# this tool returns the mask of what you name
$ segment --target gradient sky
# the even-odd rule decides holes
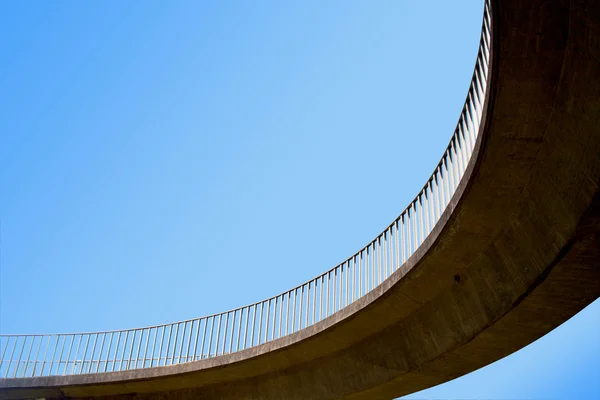
[[[279,293],[330,268],[366,244],[403,210],[433,171],[455,127],[471,77],[478,44],[483,2],[333,1],[278,2],[274,1],[30,1],[0,1],[0,215],[0,333],[41,333],[121,329],[176,321],[233,308]],[[463,378],[417,394],[410,398],[600,398],[600,384],[591,378],[600,376],[600,305],[598,301],[563,326],[522,351]]]

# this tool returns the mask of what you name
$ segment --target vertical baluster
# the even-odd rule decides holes
[[[330,270],[327,274],[327,278],[326,283],[327,284],[326,297],[325,317],[325,318],[329,316],[329,311],[330,291],[330,275],[331,271]]]
[[[456,193],[458,187],[459,181],[459,177],[460,161],[458,155],[458,151],[457,147],[456,138],[453,140],[452,153],[453,176],[453,196],[455,192]]]
[[[238,351],[240,350],[240,346],[242,331],[242,322],[243,320],[245,307],[242,307],[240,311],[240,321],[239,328],[237,345],[237,349]],[[244,339],[246,336],[247,326],[247,322],[246,324],[246,328],[244,330]],[[245,341],[244,344],[245,346]]]
[[[341,288],[339,280],[340,274],[340,269],[339,265],[334,268],[333,275],[334,282],[333,299],[332,298],[333,304],[333,310],[332,314],[338,311],[339,309],[339,300],[341,292]]]
[[[161,366],[162,351],[164,340],[166,328],[165,324],[164,326],[163,324],[161,332],[161,336],[159,344],[159,351],[157,355],[157,366]],[[165,358],[165,366],[166,364],[166,356]],[[152,362],[151,365],[152,367]]]
[[[325,275],[323,274],[320,279],[321,279],[320,285],[319,310],[319,320],[323,320],[324,300],[324,293],[325,279]]]
[[[481,106],[482,102],[481,101],[480,94],[477,77],[477,73],[476,75],[476,79],[474,80],[470,90],[474,99],[474,100],[473,104],[475,113],[476,121],[476,126],[480,126],[481,118]]]
[[[98,358],[98,363],[95,372],[98,373],[100,368],[102,355],[104,346],[105,339],[106,337],[106,333],[102,333],[102,338],[101,345]],[[68,356],[67,359],[68,361]]]
[[[37,352],[36,351],[36,355],[34,359],[33,371],[31,376],[34,377],[36,376],[35,372],[36,372],[38,361],[39,363],[39,355],[42,345],[42,344],[47,336],[40,336],[40,339]],[[5,348],[5,352],[8,347],[8,340]],[[2,363],[4,360],[4,352],[2,355]],[[1,363],[0,361],[0,372],[1,370]]]
[[[411,254],[411,255],[415,254],[419,244],[419,226],[420,222],[418,204],[418,197],[413,203],[413,211],[412,215],[413,221],[413,233],[414,231],[413,240],[413,248]]]
[[[183,329],[181,338],[181,342],[179,354],[177,362],[177,364],[179,364],[183,361],[181,361],[183,355],[183,351],[185,344],[186,335],[187,331],[188,328],[187,328],[189,321],[184,321],[183,324]],[[143,337],[141,335],[140,339]]]
[[[357,258],[357,254],[355,254],[352,258],[352,263],[351,261],[352,269],[352,290],[351,301],[354,302],[356,298],[356,291],[357,287],[356,284],[357,268],[357,264],[356,262]]]
[[[434,187],[433,176],[428,183],[428,194],[427,198],[428,208],[427,210],[429,227],[428,236],[432,232],[435,225],[436,220],[435,213],[435,202]]]
[[[188,342],[187,347],[185,351],[184,362],[189,362],[194,360],[193,356],[194,354],[192,348],[194,342],[194,347],[195,345],[196,331],[196,327],[199,323],[199,319],[192,319],[194,320],[190,320],[190,326],[188,338]]]
[[[405,225],[404,221],[406,212],[404,211],[400,216],[397,223],[399,230],[398,241],[397,246],[399,246],[398,261],[397,269],[404,263],[405,259],[405,243],[406,239],[405,230]]]
[[[389,241],[388,236],[389,226],[382,234],[381,244],[381,248],[382,260],[381,259],[382,267],[382,282],[386,280],[389,275],[389,264],[388,243]]]
[[[313,280],[312,290],[313,300],[313,302],[312,323],[316,323],[316,315],[317,295],[317,288],[318,278],[317,278]]]
[[[404,214],[403,223],[404,227],[403,231],[404,235],[404,246],[403,244],[404,252],[404,260],[403,262],[407,261],[410,256],[411,236],[410,228],[411,222],[411,217],[410,219],[411,214],[412,202]]]
[[[426,203],[426,209],[425,209],[427,217],[426,224],[427,222],[427,229],[425,237],[428,237],[433,229],[434,223],[433,209],[434,205],[433,200],[433,180],[431,177],[426,186],[426,195],[425,199]]]
[[[338,291],[337,286],[338,288],[337,281],[338,273],[338,269],[336,266],[333,271],[333,280],[332,301],[332,314],[334,314],[337,310]]]
[[[467,112],[466,107],[461,116],[460,124],[462,133],[465,141],[466,157],[466,166],[470,160],[474,146],[473,137],[471,136],[467,121]]]
[[[112,346],[112,343],[115,332],[111,332],[110,335],[107,351],[106,360],[103,372],[107,372],[109,363],[111,361],[110,358],[110,354]],[[114,365],[115,360],[112,360]]]
[[[229,318],[229,313],[228,311],[225,315],[225,325],[223,331],[223,338],[222,349],[221,354],[225,354],[226,345],[226,341],[228,332]]]
[[[365,249],[364,260],[365,277],[364,284],[364,288],[363,297],[367,293],[369,292],[370,288],[371,274],[372,275],[370,268],[370,263],[369,261],[370,257],[370,253],[369,249],[370,245],[367,245]]]
[[[243,344],[245,350],[247,347],[247,342],[249,325],[250,315],[250,306],[248,306],[247,309],[246,317],[246,321],[244,333],[244,342]]]
[[[207,354],[207,358],[210,358],[211,356],[212,344],[212,336],[214,328],[215,322],[215,315],[214,315],[212,316],[211,317],[211,323],[209,333]]]
[[[423,191],[418,196],[416,204],[417,204],[416,219],[417,217],[417,231],[418,229],[417,242],[415,248],[415,253],[422,243],[424,239],[424,230],[425,228],[424,223],[425,219],[424,214],[424,206]]]
[[[412,235],[411,228],[412,220],[411,215],[412,211],[412,202],[407,209],[405,216],[405,227],[404,231],[405,235],[405,262],[410,258],[411,252]]]
[[[240,344],[241,346],[242,329],[244,313],[245,307],[243,307],[239,309],[239,320],[237,336],[236,351],[240,351],[241,349]]]
[[[371,291],[375,288],[377,280],[377,274],[376,253],[376,240],[373,240],[370,245],[370,256],[369,260],[371,271],[371,284],[370,291]]]
[[[48,335],[46,336],[47,340],[43,358],[41,371],[40,372],[40,376],[43,376],[43,374],[46,362],[47,352],[51,341],[52,335]],[[10,360],[9,362],[9,369],[10,367]],[[7,372],[7,378],[8,376],[8,370]]]
[[[436,210],[436,204],[435,183],[432,175],[432,179],[429,182],[429,209],[430,225],[430,229],[429,234],[433,231],[437,221]]]
[[[291,332],[292,333],[293,333],[297,330],[295,330],[296,318],[297,301],[298,293],[298,288],[293,289],[293,298],[292,313]]]
[[[424,211],[423,192],[421,192],[418,197],[418,205],[419,211],[418,209],[419,229],[419,236],[418,245],[415,247],[417,248],[423,243],[425,236],[424,232],[425,226],[424,227],[425,218]]]
[[[468,159],[467,140],[465,136],[463,131],[462,126],[459,126],[458,135],[459,139],[461,163],[461,182],[466,170],[468,163]]]
[[[300,294],[299,311],[298,326],[298,330],[300,330],[302,329],[303,311],[304,305],[303,307],[304,291],[304,285],[303,285],[298,289]]]
[[[309,281],[308,283],[304,285],[306,288],[306,303],[304,315],[305,322],[304,326],[305,328],[309,326],[309,318],[310,302],[310,298],[311,282]]]
[[[121,353],[121,359],[119,362],[119,369],[116,371],[122,371],[123,369],[123,364],[125,361],[125,352],[127,348],[127,342],[129,339],[129,331],[125,331],[125,339],[123,342],[123,350]],[[86,346],[86,350],[83,354],[85,359],[85,353],[87,353],[87,343]],[[166,360],[165,358],[165,362],[166,364]],[[170,340],[170,335],[169,338]],[[89,338],[88,341],[89,343]]]
[[[463,161],[463,168],[462,175],[464,176],[469,163],[471,151],[470,140],[468,134],[465,130],[464,122],[461,117],[460,133],[461,139],[461,145]]]
[[[279,296],[277,296],[274,298],[273,309],[272,328],[272,340],[274,340],[277,338],[276,333],[277,309]]]
[[[221,327],[222,317],[223,319],[223,314],[219,314],[218,319],[216,333],[217,334],[215,342],[215,351],[214,355],[217,356],[219,355],[219,343]],[[258,339],[260,343],[260,330],[259,332]],[[262,312],[261,314],[261,319],[262,317]]]
[[[6,340],[5,345],[3,349],[2,354],[0,361],[0,378],[7,378],[8,376],[8,370],[10,369],[10,365],[9,364],[7,370],[6,374],[2,375],[2,367],[6,359],[6,353],[11,341],[11,336],[6,336]],[[41,347],[41,343],[40,341],[40,345]]]
[[[440,178],[441,176],[441,168],[438,166],[435,173],[436,200],[436,204],[437,208],[436,212],[437,216],[436,222],[440,220],[443,210],[443,204],[442,206],[443,200],[442,183]]]
[[[338,312],[339,311],[343,308],[344,290],[343,278],[344,276],[344,264],[342,263],[336,267],[337,271],[337,277],[338,275],[337,282],[337,293],[336,297],[337,307],[336,307]]]
[[[391,227],[389,227],[384,231],[383,238],[383,257],[382,262],[384,267],[383,282],[390,276],[390,255],[389,250],[391,235]]]
[[[180,323],[176,323],[172,325],[176,326],[175,327],[175,331],[173,343],[173,348],[171,357],[171,361],[169,365],[173,365],[176,364],[175,359],[176,359],[177,345],[179,337],[179,329]],[[135,334],[136,332],[134,330],[134,342],[135,340]]]
[[[84,348],[83,349],[83,354],[82,354],[79,366],[79,370],[75,372],[75,373],[79,374],[84,372],[85,371],[85,367],[87,351],[88,350],[91,339],[92,334],[85,334],[86,343]],[[50,371],[51,373],[52,368],[51,366]],[[76,365],[75,368],[76,370]]]
[[[412,216],[412,220],[413,224],[412,224],[411,228],[413,232],[413,238],[411,256],[416,253],[416,251],[419,245],[420,229],[419,230],[421,219],[420,221],[419,213],[418,198],[416,198],[413,203],[413,208],[411,216]]]
[[[91,373],[91,370],[94,358],[94,354],[97,342],[98,334],[91,333],[90,336],[90,340],[93,335],[94,337],[94,341],[92,346],[92,350],[90,356],[89,362],[87,368],[88,369],[82,368],[81,370],[82,372],[87,371],[87,373]]]
[[[445,211],[449,202],[449,195],[448,197],[449,189],[448,166],[447,164],[446,155],[444,155],[442,166],[440,170],[441,181],[442,203],[442,209]]]
[[[149,343],[145,352],[143,364],[145,368],[146,362],[149,361],[149,367],[152,368],[154,364],[154,359],[157,358],[156,355],[156,345],[157,345],[160,326],[155,326],[153,329],[154,330],[154,334],[152,340],[152,344],[150,347]],[[150,336],[152,334],[152,328],[149,333]],[[149,355],[147,349],[149,348],[150,350]],[[158,359],[160,356],[159,354]],[[148,358],[149,360],[146,359]]]
[[[387,251],[387,256],[388,274],[386,278],[390,276],[394,271],[394,267],[393,262],[394,258],[393,253],[394,249],[393,244],[393,240],[394,236],[392,234],[394,225],[396,224],[393,223],[391,227],[389,229],[388,227],[389,231],[387,238],[387,244],[388,242]],[[395,235],[397,232],[393,234]]]
[[[488,51],[485,51],[489,48],[488,29],[487,23],[485,16],[485,11],[484,13],[484,17],[482,25],[482,32],[480,42],[480,51],[484,58],[485,65],[489,63],[489,55]]]
[[[22,355],[26,345],[28,336],[22,336],[23,340],[23,344],[20,351],[16,365],[14,375],[13,377],[16,377],[21,364]]]
[[[288,335],[289,333],[290,313],[291,296],[291,291],[288,291],[287,302],[286,306],[287,310],[285,320],[285,335]]]
[[[202,321],[202,317],[197,320],[196,328],[196,332],[194,341],[193,352],[191,356],[192,360],[192,361],[196,361],[197,349],[198,342],[200,334],[200,330]],[[239,349],[239,344],[238,347]]]
[[[342,306],[343,294],[343,264],[341,264],[336,267],[336,283],[337,287],[336,294],[336,304],[337,302],[336,311],[337,311],[341,310]]]
[[[118,357],[118,353],[120,340],[122,332],[123,331],[118,331],[117,341],[116,342],[111,371],[115,371]],[[81,336],[81,340],[78,344],[78,349],[76,352],[76,357],[79,353],[79,346],[83,339]],[[74,365],[73,369],[75,369],[75,362]]]
[[[344,308],[345,300],[345,281],[346,269],[345,262],[343,262],[338,266],[339,272],[339,284],[339,288],[338,293],[339,291],[338,302],[338,311],[339,311]]]
[[[430,208],[430,198],[431,196],[429,188],[429,180],[423,190],[423,204],[424,230],[422,244],[424,243],[429,234],[431,229]]]
[[[371,288],[373,280],[373,272],[371,267],[370,256],[371,251],[370,250],[371,244],[370,244],[366,246],[365,259],[365,268],[366,272],[365,289],[365,294],[371,290]]]
[[[27,356],[27,359],[25,363],[25,367],[23,372],[23,376],[26,377],[27,377],[27,371],[29,367],[30,359],[31,354],[37,337],[32,335]]]
[[[456,135],[456,144],[454,148],[455,155],[456,159],[456,189],[457,191],[461,181],[463,170],[463,160],[461,154],[462,152],[460,140],[458,135]]]
[[[282,337],[283,328],[284,324],[284,314],[285,316],[284,309],[285,298],[285,294],[284,292],[281,296],[281,300],[279,308],[279,320],[278,337]]]
[[[232,354],[233,348],[234,336],[235,332],[236,322],[236,317],[238,313],[238,310],[234,310],[233,312],[232,319],[232,324],[230,340],[229,344],[229,348],[228,352]],[[237,347],[236,350],[237,352]]]
[[[257,304],[254,304],[253,306],[251,323],[250,324],[251,333],[250,338],[250,347],[254,346],[254,341],[255,323],[257,311]]]
[[[54,360],[56,355],[56,353],[59,343],[61,335],[56,335],[56,341],[50,365],[49,374],[49,375],[53,375],[53,372],[52,372],[54,364]],[[16,369],[15,372],[16,374]]]
[[[151,334],[152,336],[152,330],[156,328],[149,328],[147,332],[146,344],[144,350],[142,361],[142,368],[146,368],[146,359],[148,352],[149,345],[150,339]],[[109,349],[110,347],[110,341],[109,343]],[[108,357],[107,359],[107,364],[108,362]]]
[[[449,151],[445,154],[444,158],[445,166],[444,164],[445,170],[444,169],[445,175],[445,208],[446,206],[447,208],[450,203],[452,195],[451,192],[452,177],[451,176],[450,155]]]
[[[344,308],[345,307],[349,304],[349,287],[350,275],[349,271],[350,265],[350,261],[346,260],[343,265],[345,266],[344,271],[345,291],[345,300],[343,304]]]
[[[365,270],[363,263],[364,254],[363,256],[364,250],[364,249],[360,251],[359,270],[359,293],[358,297],[362,297],[363,293],[363,289],[364,277],[363,279],[364,273],[364,268]]]
[[[395,265],[392,269],[393,272],[400,268],[400,263],[401,255],[400,251],[401,225],[400,223],[401,217],[396,219],[394,223],[395,225],[394,246],[395,244]]]
[[[258,328],[258,334],[257,341],[258,339],[257,345],[260,345],[261,343],[262,324],[263,314],[264,306],[264,302],[261,302],[260,308],[260,312]]]
[[[171,343],[171,339],[173,332],[173,328],[174,328],[172,324],[168,325],[166,325],[164,329],[163,334],[166,335],[167,326],[169,331],[169,332],[166,343],[167,345],[165,349],[164,362],[164,366],[168,365]]]
[[[14,338],[14,342],[12,347],[12,351],[9,353],[11,354],[7,364],[7,367],[5,377],[9,379],[11,371],[12,364],[12,360],[19,341],[19,336],[15,336]],[[10,343],[10,338],[7,342],[7,343],[5,351],[7,350]],[[3,360],[5,359],[3,356]]]
[[[376,253],[374,250],[374,255],[377,259],[377,280],[378,278],[377,285],[379,285],[382,281],[382,270],[381,247],[381,235],[376,239],[375,244],[375,245],[377,249]]]
[[[175,323],[176,327],[176,331],[173,349],[171,365],[179,364],[181,361],[181,352],[185,341],[185,337],[186,327],[187,322],[179,322]],[[178,345],[179,343],[179,354],[177,354]]]
[[[271,300],[270,298],[266,303],[267,306],[265,324],[265,337],[264,341],[265,343],[268,342],[269,338],[270,315]]]
[[[194,327],[198,320],[194,319],[189,321],[189,325],[190,325],[187,344],[185,351],[184,361],[182,362],[189,362],[192,357],[192,343],[194,339]]]
[[[469,97],[470,101],[468,103],[466,108],[468,116],[468,120],[469,128],[472,132],[472,136],[474,144],[475,144],[479,133],[479,126],[476,121],[476,117],[474,113],[473,102],[474,100],[472,99],[471,92],[469,92]]]
[[[407,243],[406,259],[408,260],[412,254],[413,244],[413,230],[414,232],[413,225],[414,221],[413,220],[413,207],[414,203],[411,203],[407,211],[406,226],[406,240],[407,238],[406,245]]]
[[[449,147],[448,158],[448,168],[449,190],[450,188],[449,195],[450,200],[453,196],[455,192],[455,176],[454,172],[455,162],[453,154],[453,146],[452,148],[453,143],[451,141],[451,146]]]
[[[472,140],[475,146],[478,134],[478,125],[476,121],[476,118],[474,114],[473,101],[474,101],[472,97],[471,91],[469,91],[468,97],[468,101],[465,108],[466,111],[468,128],[471,132]]]
[[[379,250],[379,262],[381,266],[380,268],[381,272],[381,276],[379,284],[383,283],[383,282],[387,277],[387,249],[386,251],[387,245],[387,241],[386,236],[387,230],[382,232],[379,238],[378,244]]]

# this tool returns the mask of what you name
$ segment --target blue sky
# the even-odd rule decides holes
[[[240,306],[280,292],[327,270],[363,246],[400,213],[428,178],[447,144],[463,104],[474,65],[480,28],[483,1],[442,2],[354,1],[255,2],[229,1],[63,1],[52,2],[11,1],[0,2],[0,115],[0,333],[45,333],[129,328],[191,318]],[[519,353],[468,376],[417,395],[423,398],[568,398],[573,392],[600,398],[600,386],[589,378],[600,373],[600,306],[596,303],[559,329]]]

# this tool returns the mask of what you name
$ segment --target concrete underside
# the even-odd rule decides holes
[[[574,315],[600,296],[600,2],[596,0],[493,1],[494,24],[490,86],[485,122],[468,171],[451,203],[431,235],[412,258],[373,292],[327,319],[300,332],[251,349],[211,359],[167,367],[91,375],[0,380],[0,399],[34,398],[173,399],[389,399],[436,385],[487,365],[531,343]]]

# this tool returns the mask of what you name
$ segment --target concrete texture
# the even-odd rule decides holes
[[[452,202],[427,240],[399,270],[368,295],[313,327],[260,346],[229,355],[174,366],[90,375],[12,379],[0,380],[0,399],[43,398],[162,399],[388,399],[436,385],[482,367],[529,344],[568,319],[600,296],[600,2],[595,0],[497,1],[493,2],[492,64],[484,122],[471,164]]]

